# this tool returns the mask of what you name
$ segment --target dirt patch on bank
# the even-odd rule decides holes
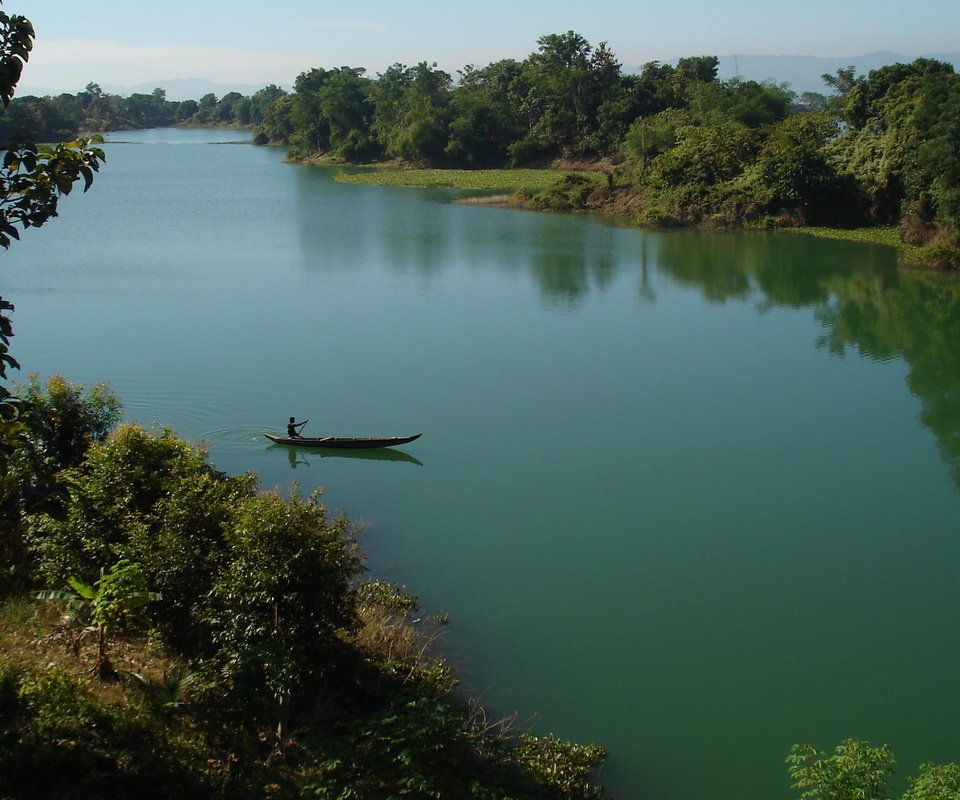
[[[518,207],[522,205],[513,194],[497,194],[495,195],[485,195],[460,198],[453,201],[455,204],[485,206],[512,207]]]

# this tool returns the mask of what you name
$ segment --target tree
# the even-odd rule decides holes
[[[293,113],[295,99],[293,95],[284,94],[275,98],[265,107],[262,118],[255,131],[254,140],[257,144],[280,143],[285,143],[289,142],[294,132]]]
[[[771,212],[789,211],[799,214],[805,222],[812,224],[828,219],[836,222],[840,209],[856,205],[842,202],[841,181],[827,155],[826,145],[836,135],[837,123],[830,115],[823,113],[794,114],[777,125],[764,144],[758,164],[764,184],[770,192]]]
[[[198,106],[197,117],[198,121],[206,123],[214,123],[217,119],[217,109],[218,101],[215,93],[207,93],[200,98]]]
[[[374,108],[370,98],[371,81],[364,77],[365,69],[344,66],[333,71],[317,94],[320,114],[326,119],[329,151],[337,157],[349,161],[362,161],[377,156],[380,150],[371,130]]]
[[[91,585],[72,577],[68,581],[71,590],[44,590],[33,593],[37,599],[68,601],[68,612],[72,615],[83,614],[88,617],[98,636],[98,653],[94,671],[102,680],[116,676],[107,653],[108,638],[111,633],[130,625],[140,619],[138,612],[151,601],[162,599],[160,595],[148,590],[145,576],[139,564],[121,560],[107,570],[101,569],[99,579]]]
[[[0,147],[3,157],[0,173],[0,245],[7,249],[13,240],[20,238],[20,228],[38,227],[57,215],[59,197],[70,193],[75,183],[83,178],[84,192],[91,186],[94,174],[105,157],[103,151],[86,139],[79,138],[73,141],[53,146],[40,146],[24,141],[4,143]],[[34,32],[32,24],[24,16],[0,13],[0,99],[6,109],[9,104],[33,46]],[[19,429],[15,421],[16,409],[8,389],[0,383],[0,472],[5,472],[7,455]],[[0,380],[6,380],[8,367],[18,368],[19,364],[9,354],[9,340],[13,335],[12,326],[8,313],[14,310],[14,306],[0,296]]]
[[[590,126],[591,109],[591,45],[582,35],[569,31],[564,34],[543,35],[538,41],[539,49],[524,62],[528,90],[522,102],[521,109],[528,122],[529,132],[524,142],[513,148],[514,154],[525,151],[550,155],[581,152]]]
[[[872,747],[866,742],[855,739],[847,739],[837,746],[831,756],[808,745],[794,745],[787,759],[790,775],[794,780],[793,788],[802,789],[801,800],[882,800],[890,795],[889,777],[893,772],[894,756],[888,746]],[[952,763],[944,765],[922,764],[919,777],[908,777],[909,788],[902,794],[902,800],[955,800],[960,794],[960,766]]]
[[[709,186],[730,180],[741,174],[746,165],[752,160],[756,151],[757,139],[755,133],[745,126],[736,122],[727,122],[715,125],[689,125],[676,130],[677,144],[658,157],[654,163],[655,173],[665,185],[674,187],[689,185]]]
[[[254,93],[250,98],[250,104],[251,122],[258,124],[263,121],[265,112],[267,108],[273,101],[282,96],[287,95],[285,91],[274,84],[270,84]]]
[[[199,110],[199,105],[197,101],[193,100],[187,100],[179,103],[176,114],[177,122],[183,122],[189,120],[197,114]]]
[[[380,75],[372,90],[374,109],[372,128],[386,155],[399,157],[411,161],[423,161],[434,162],[442,160],[448,139],[449,110],[452,81],[449,74],[425,62],[420,62],[416,67],[394,64]]]
[[[631,125],[624,139],[624,149],[626,157],[637,169],[639,176],[642,180],[651,161],[659,155],[673,148],[677,143],[677,133],[679,129],[690,125],[692,121],[686,112],[675,109],[669,109],[650,116],[640,117]]]
[[[912,218],[921,226],[960,226],[960,169],[956,153],[960,140],[960,115],[957,110],[960,93],[960,78],[949,64],[929,59],[918,59],[910,64],[896,64],[871,71],[867,77],[851,82],[847,73],[840,82],[846,90],[842,115],[848,130],[829,146],[841,170],[851,173],[862,186],[871,204],[871,216],[878,221],[895,222]]]
[[[789,115],[793,94],[785,86],[734,79],[722,82],[696,83],[689,85],[686,90],[690,111],[697,120],[706,123],[732,120],[752,128],[778,123]]]
[[[319,152],[325,152],[329,145],[329,127],[320,108],[320,91],[329,79],[330,72],[321,68],[315,68],[298,75],[294,85],[294,92],[289,107],[290,140],[291,150],[297,155],[304,156]],[[288,107],[286,103],[279,105],[279,100],[270,106],[270,110],[278,110]]]
[[[219,101],[217,107],[217,121],[221,123],[241,122],[245,124],[245,120],[239,118],[245,114],[248,121],[249,118],[249,104],[247,104],[245,113],[243,110],[243,101],[245,99],[241,93],[234,91],[226,93]]]
[[[329,520],[316,495],[306,500],[295,496],[285,501],[278,493],[254,495],[240,500],[225,531],[226,564],[211,589],[213,625],[216,639],[228,658],[258,669],[274,696],[289,694],[306,675],[320,673],[328,662],[336,631],[353,627],[356,623],[353,594],[349,590],[350,581],[361,572],[361,562],[344,520]]]
[[[454,160],[474,165],[486,162],[502,163],[507,159],[509,147],[525,135],[529,127],[520,111],[521,102],[529,88],[522,64],[511,59],[504,59],[481,69],[465,67],[452,99],[451,110],[450,139],[445,150]]]
[[[894,755],[887,746],[871,747],[865,742],[853,739],[847,739],[835,748],[833,755],[828,755],[809,745],[795,745],[787,759],[791,778],[795,781],[793,788],[802,789],[801,800],[882,800],[889,795],[888,777],[893,773]]]

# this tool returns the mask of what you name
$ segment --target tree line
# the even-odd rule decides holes
[[[263,122],[265,107],[286,92],[274,85],[269,85],[248,96],[232,91],[219,98],[213,93],[207,93],[198,100],[171,101],[166,98],[166,90],[158,87],[151,93],[133,93],[126,97],[104,92],[98,84],[90,82],[82,92],[43,97],[27,96],[13,98],[0,120],[0,142],[22,141],[43,142],[71,140],[79,133],[88,133],[180,125],[251,127]]]
[[[298,76],[293,93],[276,98],[265,110],[255,140],[286,144],[294,157],[325,156],[350,163],[394,159],[422,166],[505,167],[591,160],[608,171],[607,186],[598,188],[575,179],[536,200],[542,207],[624,209],[641,224],[672,225],[814,224],[839,226],[900,225],[905,242],[933,246],[933,255],[947,265],[960,266],[960,78],[950,64],[929,59],[887,66],[857,77],[852,67],[824,76],[826,94],[806,93],[799,97],[784,84],[718,78],[716,56],[683,57],[674,65],[652,62],[628,74],[604,42],[595,48],[579,34],[571,32],[540,37],[537,50],[522,61],[506,59],[481,67],[465,66],[456,79],[433,64],[394,65],[372,79],[360,67],[315,68]]]
[[[571,177],[554,190],[529,199],[540,208],[613,210],[643,225],[823,225],[845,227],[898,224],[904,242],[925,248],[930,263],[960,267],[960,79],[951,64],[929,59],[891,65],[857,76],[852,66],[824,77],[826,93],[794,94],[786,84],[717,78],[718,59],[712,55],[681,58],[675,65],[652,62],[628,73],[604,42],[594,48],[583,36],[570,31],[541,37],[536,51],[523,60],[506,59],[483,66],[466,65],[455,78],[432,63],[395,64],[371,78],[363,67],[313,68],[297,76],[291,94],[271,85],[247,97],[235,92],[180,102],[167,101],[163,89],[124,98],[104,93],[95,83],[75,95],[15,98],[0,123],[0,139],[55,140],[71,138],[76,132],[183,124],[253,126],[255,142],[286,145],[293,159],[315,157],[357,163],[397,160],[414,165],[478,168],[590,163],[607,171],[605,186]]]

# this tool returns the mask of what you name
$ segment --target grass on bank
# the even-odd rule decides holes
[[[574,210],[602,210],[614,216],[629,216],[610,208],[590,208],[587,199],[594,191],[608,186],[609,177],[606,172],[551,168],[531,169],[446,169],[409,167],[394,163],[338,172],[335,179],[344,183],[419,188],[452,188],[480,193],[476,201],[486,203],[496,200],[527,207],[567,211]],[[958,253],[956,247],[918,247],[902,242],[897,226],[839,228],[806,226],[793,228],[777,228],[782,232],[798,233],[824,238],[890,246],[897,249],[900,264],[942,269],[956,268]]]
[[[336,180],[345,183],[423,188],[452,188],[479,191],[492,191],[506,193],[521,191],[539,192],[553,187],[565,176],[572,173],[568,170],[544,169],[428,169],[402,168],[394,166],[376,166],[359,171],[343,172],[336,175]],[[574,173],[601,185],[605,179],[602,173],[580,171]]]
[[[829,239],[850,241],[868,244],[876,244],[894,247],[898,251],[900,262],[904,264],[924,264],[927,260],[924,254],[924,248],[910,245],[901,240],[897,226],[877,226],[879,227],[859,228],[802,227],[781,229],[785,232],[794,232]]]

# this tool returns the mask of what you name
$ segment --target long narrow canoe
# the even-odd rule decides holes
[[[382,438],[360,437],[283,437],[270,434],[264,434],[270,441],[281,444],[305,447],[355,449],[369,449],[389,447],[406,444],[420,438],[421,434],[404,437],[388,437]]]

